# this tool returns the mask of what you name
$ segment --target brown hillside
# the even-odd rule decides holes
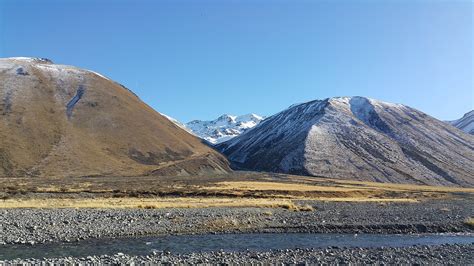
[[[181,175],[229,171],[228,164],[225,158],[205,145],[200,140],[177,126],[144,103],[135,95],[123,86],[96,73],[70,66],[52,64],[49,60],[26,58],[0,59],[0,176],[84,176],[99,175],[103,176],[156,174]]]

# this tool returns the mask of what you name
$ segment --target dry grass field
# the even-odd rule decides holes
[[[158,177],[152,176],[130,177],[45,178],[0,178],[0,208],[182,208],[227,207],[274,207],[301,210],[306,209],[297,203],[302,200],[372,202],[414,202],[430,199],[455,197],[460,194],[474,196],[474,188],[463,188],[374,183],[288,175],[250,172],[237,172],[229,175],[211,175],[204,177]]]
[[[295,204],[290,200],[286,199],[258,198],[222,198],[200,197],[164,197],[142,198],[134,198],[129,197],[125,198],[84,198],[38,199],[11,199],[0,202],[0,208],[118,208],[116,209],[129,208],[158,209],[163,208],[197,208],[220,207],[251,207],[274,208],[282,208],[298,210],[305,206],[299,206]]]

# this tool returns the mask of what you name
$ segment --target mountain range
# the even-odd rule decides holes
[[[210,121],[194,120],[190,122],[185,124],[185,127],[197,136],[213,144],[217,144],[226,141],[239,135],[246,132],[260,123],[264,118],[264,117],[254,114],[249,114],[240,116],[236,116],[224,114],[218,118]]]
[[[209,121],[195,120],[185,124],[169,116],[161,114],[177,125],[191,133],[207,141],[212,144],[218,144],[240,135],[259,124],[265,117],[253,114],[251,114],[240,116],[236,116],[225,114],[214,120]],[[474,111],[470,111],[461,118],[453,121],[445,121],[448,123],[470,134],[474,134]]]
[[[235,168],[251,170],[287,173],[334,178],[381,182],[470,186],[474,185],[474,137],[459,130],[452,126],[408,106],[384,102],[362,97],[338,97],[322,100],[318,100],[296,105],[267,118],[250,131],[223,143],[216,145],[217,149],[226,155]]]
[[[363,97],[337,97],[297,104],[267,118],[252,114],[240,116],[224,115],[212,121],[195,120],[185,124],[157,112],[143,102],[131,91],[122,85],[96,72],[71,66],[55,64],[45,58],[0,58],[0,176],[15,177],[124,176],[150,175],[165,176],[215,174],[232,172],[229,163],[236,169],[297,174],[310,176],[367,181],[456,186],[474,186],[474,156],[473,111],[458,120],[446,123],[405,105],[385,102]]]
[[[220,154],[206,145],[199,139],[176,125],[144,103],[133,93],[123,86],[97,73],[71,66],[54,64],[51,60],[35,58],[9,58],[0,60],[0,176],[46,176],[50,177],[87,176],[101,176],[172,175],[189,175],[213,173],[225,173],[230,171],[227,160]]]

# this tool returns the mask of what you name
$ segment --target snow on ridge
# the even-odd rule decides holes
[[[302,103],[294,104],[286,109],[266,118],[257,126],[253,127],[251,132],[246,132],[241,136],[226,143],[227,149],[233,146],[238,142],[244,139],[252,139],[252,142],[267,138],[270,133],[259,136],[250,136],[252,132],[263,127],[271,129],[274,135],[279,135],[284,132],[290,135],[296,134],[296,128],[304,128],[311,123],[318,124],[323,117],[326,106],[330,105],[339,110],[350,113],[359,119],[365,124],[369,124],[376,123],[372,126],[383,128],[383,121],[378,117],[377,112],[389,108],[401,109],[406,106],[399,104],[394,104],[366,97],[358,96],[342,96],[340,97],[333,97],[320,100],[313,100]],[[337,119],[334,112],[331,116],[326,116],[326,120],[332,120]]]
[[[98,76],[107,80],[111,81],[111,79],[97,72],[90,70],[86,70]]]
[[[52,63],[54,62],[49,59],[45,58],[31,57],[10,57],[8,58],[4,58],[2,59],[10,60],[23,61],[28,63],[32,63],[35,66],[44,70],[58,71],[65,70],[75,72],[77,73],[88,72],[96,75],[107,80],[112,81],[111,79],[97,72],[88,69],[84,69],[78,68],[74,66],[64,65]]]
[[[178,126],[186,130],[187,131],[189,131],[184,124],[179,121],[178,120],[163,113],[158,112],[160,113],[158,114],[160,114]]]
[[[15,60],[31,62],[38,63],[47,63],[52,64],[53,62],[49,59],[45,58],[33,57],[10,57],[8,58],[4,58],[10,60]]]

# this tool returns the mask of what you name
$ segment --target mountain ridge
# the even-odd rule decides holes
[[[217,149],[224,153],[235,167],[250,170],[277,172],[381,182],[445,185],[473,186],[474,182],[474,137],[408,106],[384,102],[368,98],[357,97],[336,97],[311,101],[293,106],[269,117],[249,132],[217,145]]]
[[[71,66],[54,64],[51,60],[21,57],[0,59],[0,140],[0,176],[55,176],[59,177],[76,176],[109,176],[114,175],[129,176],[153,174],[158,175],[184,175],[214,172],[224,173],[230,171],[225,158],[207,146],[199,139],[178,127],[140,100],[135,94],[125,87],[95,72]]]
[[[446,121],[449,123],[463,131],[472,135],[474,135],[474,110],[470,110],[472,111],[465,113],[462,118],[452,121]]]

